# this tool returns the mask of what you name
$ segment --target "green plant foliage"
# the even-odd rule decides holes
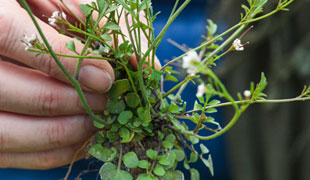
[[[139,160],[137,156],[134,152],[129,152],[123,156],[123,161],[126,167],[131,168],[136,168],[138,165],[139,164]]]
[[[66,42],[65,47],[74,54],[56,54],[49,44],[25,0],[20,0],[23,6],[31,16],[43,41],[37,38],[28,42],[24,40],[28,52],[36,53],[36,55],[50,54],[65,75],[75,88],[87,113],[94,121],[94,126],[100,129],[94,136],[95,143],[89,147],[88,153],[100,161],[105,162],[99,170],[99,174],[102,180],[129,180],[133,179],[144,180],[184,180],[183,172],[176,170],[178,163],[183,163],[185,169],[190,171],[191,180],[198,180],[200,176],[198,171],[189,165],[200,159],[209,170],[212,175],[214,174],[212,158],[208,148],[204,145],[202,141],[213,139],[225,133],[234,125],[245,110],[253,103],[266,103],[283,102],[279,100],[268,100],[263,92],[267,85],[267,80],[264,73],[261,74],[261,81],[255,86],[253,82],[245,95],[237,94],[238,100],[235,100],[223,83],[212,70],[219,58],[233,51],[243,51],[245,44],[241,42],[243,36],[248,32],[245,28],[252,23],[263,19],[279,11],[286,10],[288,5],[294,0],[279,0],[277,7],[269,12],[262,12],[267,0],[247,0],[247,5],[242,5],[244,12],[239,23],[218,35],[218,25],[208,18],[207,23],[207,33],[203,38],[202,44],[195,48],[189,49],[175,43],[172,43],[186,52],[182,55],[169,61],[160,68],[155,69],[155,53],[163,38],[168,28],[191,0],[176,1],[166,25],[155,37],[153,23],[159,13],[153,11],[151,0],[101,0],[79,5],[84,17],[73,24],[64,18],[57,18],[58,30],[67,35],[77,34],[74,41]],[[107,100],[105,112],[94,113],[88,103],[78,81],[80,69],[84,59],[102,61],[107,60],[114,69],[115,80],[107,94]],[[223,106],[233,106],[234,114],[231,121],[224,127],[211,115]],[[191,106],[186,103],[182,97],[184,89],[191,83],[197,85],[197,100],[191,110],[187,110]],[[65,68],[57,57],[69,57],[77,60],[76,68],[73,76]],[[285,102],[310,100],[310,87],[306,86],[299,97],[284,100]],[[165,92],[164,81],[172,81],[175,85]],[[180,64],[184,71],[172,66],[180,59],[184,60]],[[75,41],[84,43],[82,50],[76,50]],[[192,123],[196,126],[192,130],[186,122]],[[186,149],[190,151],[189,156],[184,153]],[[63,12],[72,12],[69,8]],[[196,92],[192,92],[193,96],[196,97]],[[185,74],[185,78],[178,74]],[[199,146],[200,150],[195,150]],[[206,136],[202,134],[211,134]]]
[[[107,148],[102,146],[101,144],[97,144],[93,145],[89,148],[88,153],[94,157],[104,162],[109,162],[114,160],[117,155],[117,151],[115,147],[113,147],[110,149]]]

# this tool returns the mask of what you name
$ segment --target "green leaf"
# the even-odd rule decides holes
[[[175,149],[171,151],[174,152],[176,156],[176,160],[179,161],[183,161],[185,157],[185,154],[183,150],[182,150]]]
[[[107,134],[107,136],[111,142],[113,142],[117,140],[118,140],[119,137],[117,133],[112,131],[108,131]]]
[[[123,170],[120,170],[119,172],[118,170],[115,176],[115,180],[132,180],[133,179],[130,173],[127,172]]]
[[[165,140],[170,142],[173,143],[174,143],[176,139],[175,135],[171,134],[170,134],[166,136]]]
[[[139,162],[139,160],[137,156],[134,152],[130,152],[126,153],[123,157],[123,161],[126,167],[131,168],[136,168],[138,166]]]
[[[177,105],[173,103],[169,106],[169,109],[168,110],[172,113],[178,113],[183,109],[181,108]]]
[[[137,109],[137,113],[139,118],[142,122],[147,123],[151,121],[150,108],[148,107],[142,108],[144,107],[140,107]]]
[[[76,50],[74,41],[70,41],[68,42],[67,42],[65,46],[66,46],[66,48],[75,53],[77,53]]]
[[[131,175],[127,172],[122,170],[117,170],[115,165],[111,163],[107,163],[103,164],[99,171],[99,174],[101,178],[101,180],[131,180],[133,179]]]
[[[191,168],[190,170],[191,180],[200,180],[200,174],[198,170],[194,168]]]
[[[121,127],[119,131],[119,134],[121,138],[122,136],[122,141],[120,142],[129,142],[131,138],[131,135],[129,130],[125,127]]]
[[[92,10],[90,6],[89,8],[89,5],[84,4],[80,4],[79,6],[81,10],[85,16],[86,17],[87,17],[91,14]]]
[[[190,142],[191,140],[192,144],[196,144],[199,143],[199,139],[198,138],[194,136],[190,136]]]
[[[208,159],[204,159],[202,156],[201,159],[205,165],[205,166],[209,168],[211,175],[214,176],[214,172],[212,159],[210,154],[209,153]]]
[[[99,123],[101,122],[93,121],[94,126],[100,129],[104,127],[106,125]]]
[[[166,140],[162,142],[163,147],[169,149],[173,148],[173,144],[170,142]]]
[[[117,119],[119,123],[123,125],[127,123],[133,116],[133,113],[130,111],[122,111],[119,115]]]
[[[118,100],[120,101],[109,99],[106,106],[107,106],[107,108],[109,111],[110,112],[113,114],[119,114],[123,111],[125,110],[125,104],[123,100]]]
[[[253,93],[252,98],[252,99],[256,100],[254,99],[260,98],[265,95],[261,92],[266,88],[267,84],[267,81],[265,76],[263,72],[261,74],[261,79],[259,83],[257,84],[256,88]]]
[[[106,11],[107,5],[108,5],[106,0],[96,0],[99,10],[99,12],[100,16],[103,12],[104,14],[105,9]]]
[[[134,93],[128,93],[125,98],[125,100],[128,106],[132,108],[135,108],[139,105],[140,101],[140,96],[139,98],[138,94]]]
[[[220,103],[220,101],[216,99],[215,99],[208,103],[209,106],[216,105]]]
[[[208,24],[206,28],[207,28],[208,32],[208,36],[214,36],[217,30],[217,25],[210,19],[208,19],[207,22]]]
[[[100,144],[96,144],[94,145],[93,145],[89,148],[88,153],[94,157],[104,162],[108,162],[113,161],[117,154],[117,152],[116,148],[113,148],[109,149],[104,147]]]
[[[191,152],[190,157],[190,162],[193,163],[197,161],[198,159],[198,155],[195,153]]]
[[[131,15],[132,17],[136,17],[135,16],[134,10],[133,12],[128,5],[126,5],[128,4],[123,1],[125,0],[116,0],[119,4],[123,6]]]
[[[128,79],[120,79],[122,80],[118,80],[114,82],[111,88],[108,92],[107,95],[110,97],[108,98],[114,99],[118,98],[120,95],[128,91],[130,87],[130,83],[129,83]]]
[[[153,171],[155,175],[159,176],[163,176],[165,173],[165,172],[164,168],[160,165],[156,165]]]
[[[138,164],[138,167],[144,169],[149,169],[150,167],[150,163],[146,160],[140,160]]]
[[[167,81],[178,82],[178,80],[175,76],[168,74],[167,73],[164,80]]]
[[[164,165],[170,165],[171,162],[167,155],[160,155],[158,160],[159,164]]]
[[[110,30],[121,30],[120,26],[119,26],[113,22],[107,22],[102,28]]]
[[[111,41],[112,39],[112,37],[106,33],[105,33],[100,36],[103,40]]]
[[[162,73],[163,75],[162,71],[161,71],[154,69],[153,71],[152,69],[151,80],[158,81],[162,80],[161,79]]]
[[[209,149],[203,144],[201,142],[200,147],[202,154],[206,154],[209,153]]]
[[[161,180],[184,180],[184,176],[182,172],[180,171],[175,171],[169,170],[171,171],[166,171],[165,175],[161,177]]]
[[[148,157],[152,160],[156,160],[157,156],[157,151],[156,151],[152,149],[148,149],[146,152],[147,157]]]
[[[99,171],[99,174],[102,180],[115,180],[116,170],[117,172],[116,167],[114,164],[110,163],[104,163],[101,167]]]
[[[150,175],[148,174],[140,174],[137,179],[138,180],[158,180],[158,178]]]

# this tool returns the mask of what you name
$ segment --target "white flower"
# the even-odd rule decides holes
[[[237,39],[234,40],[233,45],[234,49],[237,51],[243,51],[244,49],[243,45],[241,44],[241,40],[237,38]]]
[[[63,18],[66,19],[67,17],[65,13],[63,12],[61,13]]]
[[[192,74],[196,73],[197,69],[198,69],[197,66],[197,62],[198,64],[201,60],[198,54],[194,51],[190,51],[186,53],[188,54],[187,55],[183,57],[183,61],[182,68],[186,69],[187,71],[187,73]]]
[[[24,35],[24,38],[22,42],[23,42],[26,47],[25,46],[25,50],[29,50],[27,49],[32,48],[37,40],[37,36],[34,32],[32,35],[28,37],[29,36]]]
[[[200,84],[197,89],[197,91],[196,96],[199,97],[203,96],[203,95],[206,91],[205,85],[204,84]]]
[[[243,93],[243,94],[246,98],[250,98],[251,96],[251,92],[249,90],[245,90]]]
[[[56,23],[58,18],[59,19],[62,17],[64,19],[68,18],[67,17],[65,13],[63,12],[62,11],[61,15],[59,11],[54,11],[51,17],[49,18],[48,19],[49,24],[55,27],[58,25]]]

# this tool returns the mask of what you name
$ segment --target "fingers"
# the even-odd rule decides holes
[[[37,152],[31,152],[25,153],[0,152],[0,168],[11,168],[34,169],[49,169],[65,165],[70,163],[78,149],[82,147],[82,144],[76,144],[78,145],[73,145],[66,147],[53,150]],[[81,158],[85,157],[85,152],[81,152],[78,156],[77,160],[81,159]]]
[[[1,61],[0,59],[0,110],[17,113],[30,115],[53,116],[65,115],[82,114],[86,114],[86,113],[81,103],[78,95],[74,88],[56,80],[36,70],[18,66],[10,63]],[[102,112],[105,108],[105,104],[107,100],[105,95],[86,92],[85,96],[93,111],[98,112]]]
[[[51,55],[43,55],[37,56],[33,53],[25,52],[25,48],[21,41],[24,35],[30,36],[32,34],[37,32],[28,14],[18,5],[16,1],[5,2],[0,2],[1,11],[0,12],[0,54],[7,57],[14,59],[22,63],[39,70],[53,77],[65,82],[69,83],[64,74],[50,56]],[[114,79],[114,75],[112,67],[110,66],[108,62],[100,60],[93,60],[85,59],[82,66],[79,82],[88,89],[98,92],[105,92],[109,90]],[[66,42],[72,41],[72,39],[66,36],[60,34],[50,26],[38,19],[38,22],[50,43],[54,51],[61,54],[74,54],[65,47]],[[73,75],[75,70],[76,59],[60,57],[58,58],[71,75]],[[84,45],[75,41],[76,50],[80,52]]]
[[[14,114],[0,111],[0,152],[36,152],[49,150],[64,147],[82,142],[89,138],[97,130],[92,124],[92,120],[87,116],[80,115],[78,116],[69,116],[47,117],[37,117],[21,115]]]
[[[43,1],[29,0],[29,1],[34,9],[38,10],[37,13],[38,17],[42,17],[50,15],[55,11],[59,11],[59,6],[62,10],[66,10],[58,0],[50,0],[48,1],[48,5]],[[89,0],[63,0],[66,4],[79,18],[84,19],[83,15],[84,16],[79,7],[79,4],[86,4],[92,2]],[[128,36],[129,38],[129,33],[126,26],[125,18],[124,15],[121,19],[120,25],[122,29],[123,33],[125,33],[127,38]],[[143,35],[142,36],[142,51],[145,53],[148,47],[147,38]],[[135,55],[134,55],[130,58],[130,62],[131,62],[133,66],[137,68],[137,61]],[[161,66],[160,62],[157,57],[155,57],[155,68],[160,70]],[[142,23],[147,23],[144,14],[141,13],[140,18],[140,20],[144,22]],[[104,18],[100,23],[101,27],[105,24],[106,20]],[[120,45],[122,42],[122,38],[120,38],[119,41]],[[46,21],[47,21],[47,18],[42,18]],[[152,63],[150,60],[149,64],[151,65]],[[70,17],[70,14],[67,15]]]

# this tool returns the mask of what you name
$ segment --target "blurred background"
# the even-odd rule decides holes
[[[202,180],[308,180],[310,176],[310,102],[299,102],[298,103],[253,105],[245,112],[237,124],[227,133],[220,137],[205,143],[208,147],[213,159],[215,176],[213,177],[200,161],[193,166],[200,171]],[[265,92],[269,95],[268,98],[289,98],[298,96],[304,85],[310,85],[310,0],[297,0],[289,6],[290,12],[281,12],[269,18],[254,24],[254,28],[243,38],[243,42],[250,40],[250,44],[245,47],[245,51],[239,52],[233,52],[221,59],[218,66],[215,70],[219,77],[223,79],[228,89],[233,95],[248,89],[251,81],[258,82],[260,78],[260,73],[265,72],[269,84]],[[206,33],[205,27],[207,17],[215,21],[218,25],[220,33],[240,20],[241,3],[246,3],[246,0],[241,1],[237,0],[193,0],[190,4],[171,26],[158,50],[157,55],[161,61],[170,60],[183,52],[167,42],[168,37],[180,44],[185,44],[191,48],[198,46],[202,41],[201,35]],[[45,171],[39,171],[8,169],[0,169],[0,179],[7,180],[57,180],[63,178],[67,170],[67,166]],[[174,4],[174,0],[153,0],[154,11],[161,11],[154,25],[156,33],[163,27]],[[71,180],[78,176],[83,170],[90,168],[98,168],[97,164],[90,161],[84,160],[74,164]],[[230,109],[223,108],[215,117],[223,126],[228,123],[231,117]],[[188,86],[183,96],[188,102],[195,102],[190,97],[196,90],[196,86]],[[96,179],[96,173],[89,173],[80,177],[86,180],[91,179]],[[275,7],[277,0],[271,0],[265,10],[266,12]],[[191,179],[186,172],[186,180]],[[166,84],[167,88],[172,84]]]

